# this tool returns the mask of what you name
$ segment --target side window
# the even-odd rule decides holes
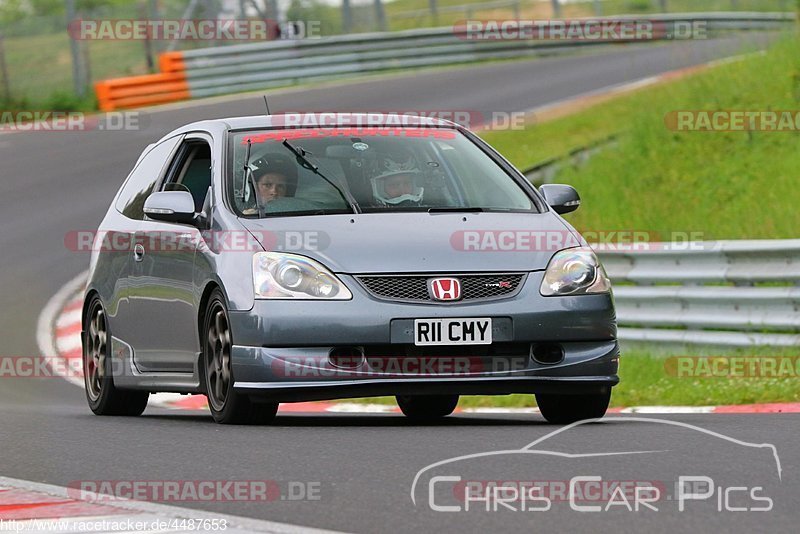
[[[163,173],[164,168],[175,148],[180,141],[181,136],[166,140],[150,149],[141,159],[128,178],[120,193],[115,206],[120,213],[131,219],[140,220],[144,218],[143,209],[144,203]]]
[[[196,212],[201,212],[212,180],[211,161],[211,152],[210,147],[205,141],[191,140],[184,144],[171,164],[165,181],[161,190],[181,190],[190,192],[194,200]]]

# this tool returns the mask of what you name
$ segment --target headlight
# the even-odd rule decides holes
[[[611,284],[603,268],[594,252],[588,248],[573,248],[558,252],[554,255],[549,264],[542,282],[540,291],[543,296],[575,295],[580,294],[603,293],[610,291]]]
[[[262,252],[254,255],[253,262],[253,274],[255,297],[262,299],[307,299],[348,300],[352,298],[352,294],[344,284],[332,273],[325,267],[318,262],[304,256],[294,254],[270,252]]]

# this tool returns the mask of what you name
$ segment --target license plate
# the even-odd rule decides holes
[[[416,346],[435,345],[480,345],[492,343],[492,318],[448,318],[446,319],[415,319],[414,324],[414,342]]]

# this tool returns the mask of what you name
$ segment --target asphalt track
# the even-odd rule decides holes
[[[706,474],[715,480],[730,479],[730,486],[767,482],[775,506],[770,512],[719,512],[716,497],[680,513],[672,500],[651,513],[580,513],[561,501],[545,512],[475,511],[456,513],[432,512],[423,487],[414,506],[409,494],[416,472],[432,463],[460,455],[500,449],[518,449],[556,429],[534,415],[458,415],[434,427],[409,426],[401,416],[281,415],[273,427],[215,427],[206,414],[177,413],[153,409],[137,420],[92,417],[78,388],[58,379],[0,378],[0,475],[64,486],[75,480],[270,480],[320,482],[320,501],[259,503],[223,502],[184,504],[210,511],[354,532],[417,531],[571,530],[666,531],[700,529],[795,531],[798,520],[800,449],[796,446],[800,420],[797,415],[702,415],[664,416],[659,419],[689,423],[743,441],[776,445],[783,476],[778,481],[774,464],[751,457],[754,450],[693,430],[623,418],[576,428],[559,438],[560,449],[578,453],[651,450],[671,451],[634,456],[620,463],[620,456],[601,456],[564,463],[552,456],[533,456],[522,461],[508,455],[493,456],[445,472],[483,480],[566,480],[577,475],[603,474],[607,479],[674,481],[679,474]],[[67,250],[63,239],[67,231],[94,229],[143,146],[172,129],[191,120],[261,113],[260,98],[246,97],[147,113],[141,131],[39,132],[0,135],[0,329],[3,357],[36,355],[35,327],[41,308],[61,286],[87,267],[88,255]],[[337,110],[472,110],[484,113],[525,110],[608,87],[759,48],[770,38],[753,34],[740,37],[657,46],[615,47],[601,53],[415,73],[329,88],[284,92],[271,97],[272,111]]]

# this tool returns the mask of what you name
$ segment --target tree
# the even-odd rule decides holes
[[[0,25],[7,25],[18,21],[24,18],[27,14],[25,11],[22,0],[6,0],[0,3]]]

